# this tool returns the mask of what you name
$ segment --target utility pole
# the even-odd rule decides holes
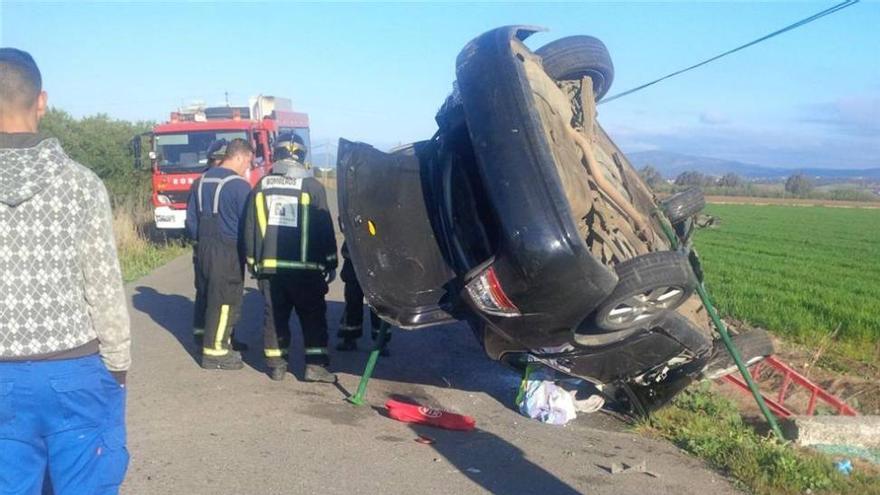
[[[224,92],[225,98],[226,106],[229,107],[229,104],[228,91],[226,91]]]

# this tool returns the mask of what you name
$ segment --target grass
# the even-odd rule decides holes
[[[147,206],[132,202],[124,202],[114,206],[113,219],[113,227],[124,282],[133,281],[149,273],[153,270],[185,252],[187,248],[183,242],[163,240],[156,234],[152,226],[152,215]]]
[[[720,218],[719,228],[699,230],[695,242],[703,262],[707,285],[722,313],[765,328],[785,338],[810,346],[818,345],[834,333],[834,344],[829,351],[867,363],[875,362],[880,350],[880,211],[869,209],[744,205],[709,205],[705,212]]]
[[[644,433],[668,439],[684,450],[706,461],[710,466],[735,479],[738,484],[756,494],[781,495],[812,493],[817,494],[851,494],[880,495],[880,478],[858,471],[849,476],[839,474],[829,457],[781,444],[771,439],[758,435],[753,428],[744,422],[737,407],[729,401],[709,391],[707,383],[679,395],[672,405],[654,414],[649,421],[640,424],[637,429]]]

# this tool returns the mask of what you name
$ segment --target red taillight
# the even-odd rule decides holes
[[[490,267],[483,272],[468,283],[466,286],[468,292],[475,304],[483,311],[490,314],[507,317],[521,315],[518,309],[505,293],[495,272],[494,267]]]

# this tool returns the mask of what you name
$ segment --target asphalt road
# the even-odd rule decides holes
[[[343,399],[355,390],[367,356],[368,336],[363,339],[359,353],[333,353],[333,367],[340,377],[339,385],[301,383],[290,373],[282,383],[267,378],[261,356],[262,301],[253,286],[246,291],[243,316],[236,334],[252,347],[245,355],[247,366],[241,371],[209,371],[199,368],[190,334],[193,292],[191,261],[185,255],[129,286],[134,344],[134,366],[129,375],[128,428],[132,459],[123,494],[266,495],[297,493],[348,494],[480,493],[523,494],[705,494],[738,493],[729,482],[669,444],[628,433],[620,423],[602,414],[583,415],[565,427],[548,426],[522,417],[511,408],[519,377],[486,358],[466,326],[458,324],[411,332],[395,331],[391,344],[392,357],[381,359],[368,391],[369,406],[355,407]],[[385,399],[397,395],[426,405],[475,416],[477,431],[454,432],[400,423],[383,415]],[[333,343],[342,308],[342,285],[336,282],[328,295],[328,319]],[[634,463],[646,460],[652,475],[635,473],[609,474],[613,462]],[[414,441],[421,434],[436,440],[431,446]],[[301,374],[302,358],[293,360],[296,373]]]

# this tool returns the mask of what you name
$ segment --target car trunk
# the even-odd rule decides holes
[[[433,228],[435,211],[426,204],[433,201],[429,184],[435,143],[427,141],[418,143],[390,153],[384,153],[366,144],[343,140],[339,143],[338,178],[341,223],[351,258],[368,302],[382,318],[401,328],[418,328],[452,320],[454,297],[458,290],[453,283],[455,276],[446,257],[442,252]]]

